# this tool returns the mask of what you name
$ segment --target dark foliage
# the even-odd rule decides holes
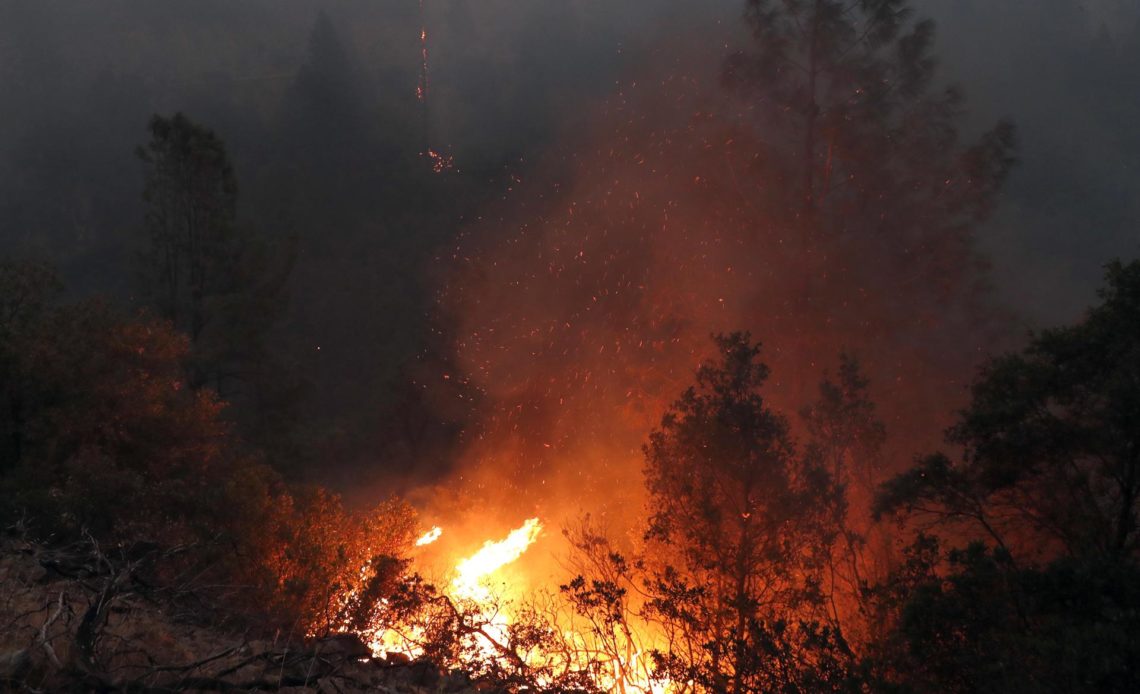
[[[1140,262],[1109,264],[1100,304],[1075,326],[1046,331],[1033,337],[1025,351],[996,358],[985,367],[973,388],[973,400],[947,435],[948,441],[961,447],[963,455],[957,463],[941,453],[922,459],[916,467],[886,484],[876,503],[877,514],[903,511],[976,524],[999,546],[1034,548],[1047,554],[1135,561],[1137,549],[1137,515],[1140,508],[1140,272]]]
[[[911,576],[901,591],[887,601],[899,607],[891,634],[875,646],[881,689],[920,692],[1128,692],[1140,685],[1138,638],[1140,631],[1140,575],[1134,565],[1094,559],[1084,561],[1066,558],[1042,566],[1018,567],[1006,552],[976,543],[948,554],[945,574],[934,576],[929,564],[923,574]]]
[[[150,246],[144,257],[143,274],[154,311],[190,339],[191,349],[186,358],[188,386],[195,389],[208,386],[231,404],[231,414],[241,427],[243,436],[272,451],[278,464],[303,458],[303,443],[294,432],[299,429],[297,406],[304,384],[279,350],[271,347],[273,329],[285,311],[285,288],[292,270],[294,250],[290,238],[269,243],[237,221],[237,177],[224,144],[216,133],[179,113],[171,117],[154,116],[149,125],[150,141],[137,151],[147,170],[143,198],[146,204],[145,226]]]
[[[679,399],[646,446],[646,479],[653,511],[647,536],[662,567],[651,574],[649,607],[671,633],[670,642],[691,646],[657,655],[658,672],[676,681],[693,681],[709,691],[738,693],[794,687],[840,689],[847,680],[848,651],[841,635],[811,618],[822,602],[822,572],[835,530],[837,499],[841,494],[819,456],[796,454],[785,419],[768,407],[759,391],[769,374],[748,334],[717,337],[718,358],[697,370],[697,384]]]
[[[1140,263],[1109,265],[1101,301],[1079,325],[1042,332],[1022,352],[998,357],[985,367],[973,389],[973,400],[946,437],[964,451],[958,462],[942,454],[929,456],[883,486],[874,508],[878,514],[894,513],[940,527],[953,539],[978,535],[983,540],[949,552],[944,572],[938,570],[937,544],[921,537],[905,580],[894,579],[883,586],[896,613],[887,639],[879,645],[887,679],[914,691],[1055,691],[1059,692],[1134,691],[1140,684],[1140,611],[1136,535],[1138,458],[1140,427],[1140,331]]]

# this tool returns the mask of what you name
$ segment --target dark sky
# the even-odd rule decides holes
[[[1114,257],[1135,258],[1140,252],[1140,43],[1140,4],[1126,0],[925,0],[919,5],[939,22],[939,48],[947,74],[967,88],[975,122],[987,122],[1002,116],[1012,117],[1019,129],[1021,163],[1009,183],[1005,204],[985,231],[983,242],[992,253],[997,287],[1035,324],[1069,320],[1092,301],[1104,262]]]

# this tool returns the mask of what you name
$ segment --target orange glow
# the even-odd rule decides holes
[[[797,427],[797,410],[814,398],[818,382],[844,349],[858,354],[874,384],[897,450],[921,450],[940,435],[944,423],[936,416],[961,397],[961,383],[950,376],[972,371],[976,308],[954,296],[968,280],[967,263],[941,265],[941,258],[970,257],[950,252],[921,256],[842,229],[817,229],[780,205],[782,182],[763,178],[762,136],[710,111],[704,80],[682,74],[623,86],[606,106],[592,147],[581,150],[557,181],[511,176],[508,191],[529,203],[470,224],[442,262],[438,310],[454,342],[444,394],[479,397],[453,477],[439,485],[425,504],[434,517],[465,517],[448,532],[485,523],[488,509],[523,519],[541,508],[542,518],[573,518],[585,512],[604,518],[618,536],[639,537],[644,507],[641,446],[671,402],[692,383],[694,370],[711,354],[711,333],[745,329],[764,342],[763,357],[774,373],[763,395]],[[442,589],[451,598],[491,611],[489,638],[505,642],[512,617],[494,602],[502,598],[531,599],[530,585],[558,586],[567,571],[545,553],[529,552],[543,526],[534,518],[467,557],[440,546],[432,553],[457,559]],[[670,692],[670,684],[651,681],[652,651],[670,646],[655,627],[603,635],[607,646],[599,647],[591,625],[553,596],[556,631],[568,643],[566,654],[527,654],[526,661],[591,672],[598,685],[615,692]],[[864,508],[874,478],[851,485],[852,508]],[[437,173],[451,168],[451,159],[428,147],[423,153]],[[423,30],[420,98],[427,98],[427,30]],[[942,283],[916,281],[927,275],[945,279]],[[836,202],[836,220],[848,209]]]
[[[456,560],[444,593],[466,616],[467,621],[480,624],[478,631],[464,638],[472,658],[504,662],[503,648],[512,649],[512,630],[517,616],[529,604],[520,584],[511,583],[501,571],[523,557],[544,531],[543,523],[536,517],[527,520],[501,539],[485,541],[474,553]],[[648,627],[639,633],[625,631],[613,633],[613,647],[604,652],[586,624],[579,622],[567,608],[558,608],[559,614],[548,626],[560,634],[566,648],[557,651],[531,650],[518,655],[529,666],[537,670],[590,672],[593,680],[602,690],[630,694],[666,694],[678,690],[670,681],[652,679],[652,662],[648,655],[652,649],[663,645],[661,636]],[[401,653],[413,659],[423,656],[423,628],[413,625],[388,625],[371,642],[371,649],[382,659],[392,652]],[[437,526],[417,540],[417,547],[432,544],[442,536],[444,530]]]

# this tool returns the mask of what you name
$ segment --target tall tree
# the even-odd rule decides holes
[[[154,304],[160,315],[189,336],[191,344],[191,385],[207,385],[232,398],[235,385],[263,382],[270,358],[265,345],[266,336],[282,308],[284,287],[292,267],[292,250],[269,247],[236,221],[237,189],[236,176],[223,142],[214,132],[179,113],[171,117],[153,116],[149,128],[151,140],[137,152],[147,169],[143,196],[147,206],[144,226],[151,240],[145,270]]]
[[[361,221],[361,201],[372,202],[372,196],[382,193],[373,174],[380,164],[386,164],[389,153],[376,147],[374,137],[379,121],[387,111],[376,102],[348,44],[344,42],[326,12],[320,11],[310,32],[306,59],[284,95],[280,121],[281,146],[295,151],[293,160],[284,172],[289,176],[291,213],[302,215],[307,224],[331,227],[327,233],[346,234]]]
[[[228,283],[235,240],[237,187],[235,174],[222,141],[214,132],[192,122],[179,112],[170,118],[154,115],[149,126],[151,141],[137,153],[148,168],[143,198],[147,204],[146,227],[151,239],[151,278],[160,314],[189,335],[193,343],[199,341],[206,324],[206,300]]]
[[[210,387],[228,401],[230,417],[239,424],[244,438],[267,452],[282,465],[292,465],[304,458],[298,425],[298,408],[305,384],[269,338],[285,307],[285,289],[293,268],[294,239],[270,244],[236,220],[237,190],[236,176],[224,144],[217,134],[180,113],[168,118],[156,114],[149,123],[150,141],[137,151],[147,170],[144,194],[146,205],[145,227],[150,241],[144,269],[152,302],[159,315],[189,337],[190,349],[185,361],[190,388]]]
[[[801,409],[800,413],[808,438],[804,455],[828,471],[834,484],[841,487],[832,499],[834,524],[821,589],[832,623],[842,628],[846,638],[853,641],[865,640],[863,620],[859,618],[865,584],[875,569],[874,554],[868,552],[867,533],[877,531],[868,523],[867,512],[883,459],[882,449],[886,440],[886,427],[878,417],[875,404],[869,396],[869,383],[854,356],[841,353],[837,378],[827,374],[820,384],[817,400]]]
[[[908,0],[747,0],[746,21],[753,37],[750,46],[730,57],[725,66],[726,81],[743,100],[744,118],[752,123],[756,154],[749,167],[755,183],[744,191],[748,201],[788,234],[790,261],[805,265],[794,285],[802,312],[819,304],[834,305],[836,293],[853,286],[862,294],[883,297],[879,322],[896,321],[882,330],[898,332],[921,322],[929,335],[933,326],[959,326],[954,331],[1002,330],[992,307],[979,299],[987,286],[985,261],[976,250],[977,225],[989,216],[1015,159],[1015,133],[1011,123],[1003,120],[971,142],[962,133],[965,99],[958,87],[940,83],[933,51],[934,23],[916,18]]]
[[[665,563],[651,584],[656,596],[651,606],[671,631],[675,650],[659,656],[661,670],[675,680],[697,682],[706,691],[741,693],[804,685],[811,677],[831,681],[840,676],[841,639],[834,632],[807,619],[819,602],[820,573],[831,539],[838,490],[818,456],[797,455],[785,418],[768,407],[759,391],[770,373],[746,333],[717,337],[718,359],[697,371],[697,383],[677,401],[645,448],[647,485],[652,502],[648,539],[658,544]],[[820,660],[810,667],[805,664],[819,655]]]
[[[875,480],[881,460],[881,450],[886,439],[886,427],[877,415],[876,406],[869,396],[870,382],[864,374],[857,359],[852,354],[842,353],[837,378],[826,376],[820,384],[817,400],[799,411],[815,454],[821,456],[833,479],[837,482],[869,492]]]
[[[318,134],[343,139],[346,143],[359,135],[355,130],[364,127],[367,115],[367,92],[360,74],[328,15],[323,10],[318,13],[310,34],[307,60],[298,73],[293,89],[291,105],[305,110],[300,116],[311,119],[309,125],[315,125],[317,119],[325,122]]]
[[[727,64],[728,81],[754,97],[752,104],[763,125],[786,137],[774,138],[767,154],[784,187],[797,192],[787,199],[809,217],[820,211],[862,211],[861,218],[872,219],[879,213],[891,213],[879,221],[886,229],[899,222],[904,211],[935,226],[928,233],[941,232],[986,213],[1012,162],[1012,127],[1003,121],[973,145],[962,145],[957,128],[963,101],[957,88],[936,89],[936,61],[930,53],[935,29],[930,20],[913,21],[908,0],[747,0],[746,20],[754,38],[752,49],[735,54]]]

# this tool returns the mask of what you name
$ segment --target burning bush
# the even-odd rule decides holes
[[[323,635],[345,628],[363,633],[370,624],[373,607],[392,593],[406,566],[404,558],[412,545],[416,526],[414,512],[406,503],[393,499],[366,511],[347,511],[337,496],[318,488],[281,498],[271,516],[271,531],[262,541],[263,552],[257,561],[271,587],[267,594],[267,613],[287,625],[298,625],[304,635]]]

